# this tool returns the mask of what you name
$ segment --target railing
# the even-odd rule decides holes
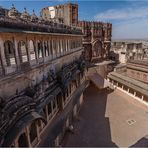
[[[2,68],[0,68],[0,78],[6,77],[7,76],[11,74],[21,73],[22,72],[30,70],[32,68],[34,68],[42,64],[48,63],[49,62],[58,58],[60,58],[67,55],[71,54],[75,52],[80,51],[84,48],[82,47],[77,47],[79,48],[74,48],[65,52],[64,54],[60,53],[56,54],[58,55],[53,54],[55,55],[51,55],[44,57],[40,57],[42,58],[35,59],[22,63],[19,65],[13,65],[5,67],[4,66],[4,70]],[[6,72],[2,72],[4,71],[5,71]]]

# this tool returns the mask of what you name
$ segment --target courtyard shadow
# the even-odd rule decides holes
[[[70,133],[65,136],[62,146],[71,147],[117,147],[117,146],[111,139],[111,133],[109,119],[108,117],[105,117],[106,107],[107,101],[107,97],[108,93],[111,93],[112,91],[106,89],[100,90],[97,88],[92,84],[85,90],[84,95],[84,102],[81,108],[79,116],[79,122],[78,120],[74,122],[74,134],[70,134]]]
[[[130,146],[131,147],[148,147],[148,135],[144,137],[137,141],[134,145]],[[146,137],[147,137],[147,138],[146,139]]]

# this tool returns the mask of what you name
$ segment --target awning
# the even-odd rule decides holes
[[[8,132],[5,136],[4,139],[3,145],[1,146],[6,147],[10,147],[11,145],[18,135],[28,124],[37,119],[41,119],[42,121],[46,123],[46,121],[41,115],[36,112],[32,112],[28,114],[23,117],[18,121],[16,123]]]

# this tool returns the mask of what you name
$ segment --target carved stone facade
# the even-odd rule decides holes
[[[130,42],[124,41],[113,41],[111,47],[111,53],[113,54],[110,54],[110,57],[115,59],[113,60],[119,61],[121,63],[125,63],[129,60],[140,60],[148,58],[148,56],[146,52],[147,49],[145,49],[143,43],[141,42],[134,42],[130,41],[132,42],[128,41]],[[115,55],[117,54],[118,56]]]
[[[86,67],[84,57],[84,49],[82,43],[82,34],[81,30],[41,19],[37,17],[34,12],[31,17],[25,8],[23,13],[19,13],[13,5],[10,10],[6,10],[4,15],[0,15],[0,94],[0,147],[30,147],[41,146],[39,147],[48,146],[59,146],[60,143],[65,133],[71,124],[77,113],[83,100],[83,92],[87,86],[88,83],[85,78]],[[48,138],[48,143],[45,142]]]
[[[109,23],[97,22],[79,21],[78,24],[78,26],[82,28],[82,31],[84,35],[83,40],[83,45],[85,49],[85,55],[87,60],[100,59],[107,58],[109,54],[111,44],[112,28],[112,24]]]

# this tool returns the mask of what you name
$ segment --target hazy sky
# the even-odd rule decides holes
[[[115,1],[110,0],[106,1],[107,0],[94,0],[96,1],[83,0],[71,1],[71,2],[79,4],[79,19],[81,20],[85,20],[111,22],[113,25],[113,38],[117,39],[120,38],[120,39],[124,38],[148,38],[148,0],[147,1],[125,0],[113,0]],[[16,7],[21,13],[23,10],[25,6],[30,14],[31,13],[33,8],[38,16],[40,11],[43,7],[59,4],[62,4],[66,2],[66,0],[51,0],[53,1],[47,0],[25,0],[27,1],[19,0],[14,1],[12,0],[0,0],[0,4],[2,7],[9,8],[11,7],[12,3],[16,6]]]

